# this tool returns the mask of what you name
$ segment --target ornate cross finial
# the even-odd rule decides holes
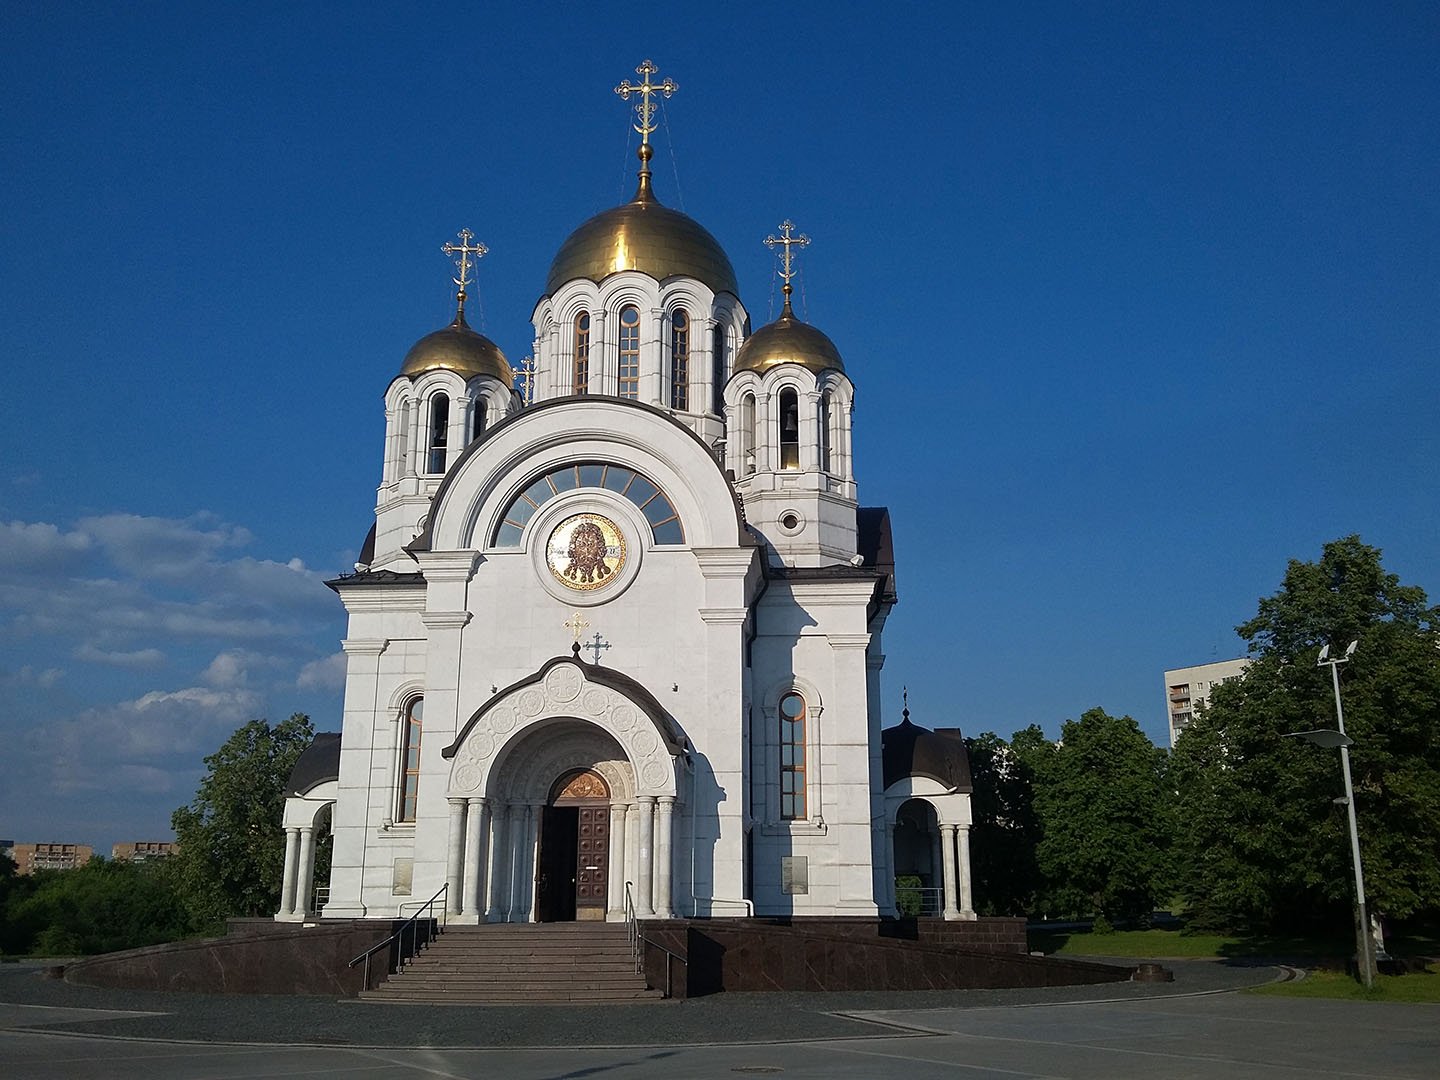
[[[528,404],[532,403],[533,397],[534,383],[536,372],[535,360],[533,355],[528,355],[523,358],[515,377],[520,385],[518,387],[523,403]]]
[[[782,248],[781,255],[782,267],[780,275],[784,283],[782,290],[785,298],[785,307],[789,309],[792,290],[791,280],[796,275],[793,266],[794,253],[792,249],[808,247],[811,242],[810,238],[804,234],[793,235],[794,225],[788,218],[779,225],[781,236],[777,237],[772,234],[762,242],[773,251],[777,247]]]
[[[902,688],[902,695],[903,707],[902,719],[905,723],[909,721],[908,696],[908,686]]]
[[[593,653],[594,659],[594,663],[599,664],[601,659],[601,655],[602,651],[608,650],[613,646],[602,638],[601,634],[597,631],[591,640],[585,643],[584,649]]]
[[[589,624],[583,617],[581,612],[577,611],[573,613],[572,617],[563,624],[566,628],[572,631],[576,648],[575,652],[578,652],[579,643],[584,630],[589,628]]]
[[[452,278],[458,289],[457,297],[458,309],[457,318],[463,317],[463,308],[467,295],[466,288],[470,282],[471,256],[477,261],[489,251],[485,244],[478,242],[471,246],[474,235],[468,228],[464,228],[457,234],[461,241],[459,245],[449,242],[442,246],[442,252],[450,256],[459,255],[454,261],[460,275]]]
[[[634,125],[634,130],[643,137],[638,153],[642,164],[641,173],[644,178],[649,175],[649,162],[653,154],[648,137],[657,129],[654,120],[657,105],[653,99],[657,92],[668,99],[679,88],[672,78],[667,78],[659,83],[652,83],[649,77],[659,71],[650,59],[646,59],[634,70],[644,78],[638,86],[625,79],[614,90],[623,100],[629,101],[631,94],[639,94],[640,100],[634,107],[639,122]]]

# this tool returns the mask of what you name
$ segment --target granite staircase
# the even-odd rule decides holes
[[[659,999],[662,991],[648,989],[643,974],[637,974],[625,925],[599,922],[535,924],[484,924],[477,926],[449,926],[423,953],[408,961],[402,971],[359,997],[365,1001],[468,1004],[509,1004],[629,1002]]]

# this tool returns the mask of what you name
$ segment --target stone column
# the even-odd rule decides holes
[[[486,875],[485,848],[487,801],[482,797],[472,797],[466,800],[466,811],[463,900],[460,913],[479,919],[481,899],[484,893],[484,884]]]
[[[944,904],[943,917],[947,920],[957,919],[959,915],[956,898],[955,829],[955,825],[944,824],[940,826],[942,838],[942,854],[944,881]]]
[[[607,917],[617,922],[624,919],[624,899],[626,831],[626,804],[616,803],[609,807],[609,872],[607,884]]]
[[[527,807],[516,804],[511,806],[509,818],[509,850],[507,862],[510,867],[506,920],[516,922],[523,921],[521,915],[522,907],[521,898],[524,888],[525,860],[523,856]]]
[[[658,818],[655,842],[655,864],[654,891],[656,916],[667,919],[673,917],[673,899],[671,893],[673,846],[672,842],[673,826],[674,796],[661,796],[658,802]]]
[[[655,796],[639,796],[639,809],[638,864],[637,868],[635,905],[637,918],[653,918],[656,914],[653,900],[654,866],[655,812],[656,800]]]
[[[932,889],[943,883],[943,850],[937,824],[937,831],[930,834],[932,842],[931,847],[930,882]],[[933,915],[943,908],[943,888],[942,895],[936,912],[928,912]]]
[[[449,914],[458,914],[461,909],[461,894],[463,865],[465,800],[461,798],[449,798],[448,837],[446,863],[446,888],[445,909]]]
[[[299,828],[300,842],[298,869],[298,878],[296,886],[295,913],[303,918],[311,913],[311,894],[313,878],[315,854],[314,826],[303,826]]]
[[[488,878],[489,892],[486,919],[490,922],[504,922],[507,908],[506,901],[508,886],[508,847],[505,842],[506,831],[509,809],[506,805],[497,803],[490,818],[489,871]]]
[[[969,838],[970,825],[960,825],[958,831],[959,852],[957,870],[959,881],[959,914],[962,919],[975,919],[976,914],[973,908],[972,883]]]
[[[280,909],[277,915],[282,918],[292,916],[295,911],[295,902],[299,837],[299,828],[285,828],[286,839],[284,868],[282,882],[282,896]]]

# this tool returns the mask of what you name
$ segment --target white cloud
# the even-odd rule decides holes
[[[316,689],[337,691],[343,689],[347,670],[346,655],[341,651],[330,656],[307,663],[300,670],[296,679],[296,686],[300,689]]]
[[[64,532],[51,523],[13,521],[0,524],[0,563],[10,571],[23,568],[32,569],[72,562],[92,548],[93,538],[84,531]]]
[[[167,654],[156,648],[145,648],[127,651],[102,649],[91,642],[85,642],[76,647],[72,655],[78,660],[122,668],[152,668],[164,663]]]

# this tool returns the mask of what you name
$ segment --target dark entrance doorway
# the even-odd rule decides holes
[[[602,777],[587,769],[563,775],[552,789],[552,796],[542,815],[537,880],[537,921],[604,920],[608,896],[609,820],[609,790]]]

